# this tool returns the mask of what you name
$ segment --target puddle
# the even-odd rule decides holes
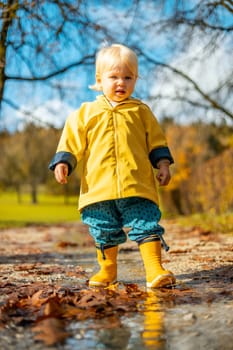
[[[64,349],[68,350],[75,349],[101,349],[132,350],[164,349],[163,343],[164,343],[163,335],[160,328],[157,329],[158,323],[152,324],[148,324],[151,314],[146,317],[142,314],[137,314],[121,318],[120,323],[117,328],[106,329],[102,321],[103,320],[98,321],[98,329],[91,329],[97,327],[88,321],[80,323],[74,323],[70,325],[69,330],[72,332],[73,336],[67,340]],[[159,328],[161,324],[159,320]]]
[[[165,350],[169,349],[176,350],[202,350],[206,349],[211,350],[231,350],[233,342],[233,305],[229,302],[223,302],[210,305],[206,304],[202,305],[185,305],[166,308],[162,308],[155,297],[148,297],[143,306],[144,312],[121,317],[118,326],[109,329],[109,323],[106,327],[106,320],[85,321],[81,323],[74,322],[70,324],[69,330],[73,335],[66,342],[63,349],[68,350],[100,349],[133,350]]]
[[[90,350],[95,349],[112,350],[233,350],[233,303],[232,238],[216,238],[213,245],[213,236],[209,243],[205,238],[193,235],[170,230],[170,235],[174,235],[173,249],[170,254],[165,255],[166,267],[175,272],[179,284],[174,290],[150,292],[145,300],[138,301],[138,311],[126,310],[124,302],[119,304],[122,311],[106,309],[109,314],[103,318],[92,318],[80,320],[67,316],[66,330],[69,334],[63,344],[49,345],[37,340],[32,330],[32,325],[34,321],[33,315],[24,318],[24,322],[19,321],[22,314],[15,315],[15,308],[8,323],[0,325],[0,349],[9,350]],[[68,290],[75,292],[74,288],[80,284],[83,290],[88,290],[86,279],[98,269],[94,248],[83,248],[79,249],[72,247],[55,249],[54,241],[49,240],[49,234],[46,230],[45,247],[43,251],[43,240],[34,246],[34,251],[26,245],[23,251],[12,241],[11,247],[7,240],[5,255],[2,253],[1,276],[1,286],[0,305],[13,290],[18,296],[29,295],[26,288],[43,288],[49,292],[46,286],[54,287],[59,284]],[[126,283],[137,284],[142,291],[145,287],[145,273],[139,253],[134,248],[126,246],[127,249],[120,251],[119,258],[119,280]],[[46,312],[51,312],[50,306],[57,313],[57,305],[50,303]],[[81,266],[88,275],[82,275],[82,269],[76,269],[76,265]],[[29,229],[28,235],[36,237]],[[22,234],[26,242],[25,233],[25,229]],[[64,230],[67,236],[67,226]]]
[[[72,338],[68,339],[64,348],[68,350],[73,349],[114,349],[118,350],[131,349],[133,350],[146,349],[143,345],[141,334],[143,331],[142,323],[143,315],[135,315],[131,317],[122,317],[119,324],[117,328],[106,329],[105,321],[101,320],[97,321],[98,323],[97,329],[92,329],[97,327],[95,323],[94,325],[91,321],[82,322],[82,324],[74,323],[70,325],[70,329],[74,335]]]

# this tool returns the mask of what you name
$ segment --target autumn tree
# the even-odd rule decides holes
[[[48,174],[48,164],[54,150],[54,146],[57,139],[57,135],[49,130],[44,128],[38,127],[30,123],[26,127],[23,133],[21,133],[22,143],[24,150],[24,164],[27,178],[27,182],[30,186],[31,192],[32,203],[36,204],[37,200],[38,186],[46,181]]]
[[[203,122],[198,122],[188,125],[180,125],[176,124],[171,120],[168,119],[163,122],[163,127],[165,127],[168,141],[171,151],[175,159],[175,163],[171,168],[172,174],[172,178],[169,186],[161,190],[161,196],[165,206],[171,213],[188,214],[196,212],[201,212],[209,210],[221,212],[233,209],[233,179],[231,174],[231,170],[233,165],[233,150],[232,146],[233,142],[233,128],[225,125],[207,124]]]
[[[1,133],[0,137],[1,155],[2,153],[1,161],[1,165],[0,182],[2,189],[12,188],[17,192],[18,202],[21,202],[21,188],[25,181],[26,172],[25,169],[25,162],[24,158],[25,154],[21,140],[21,136],[20,133],[15,133],[13,138],[11,134]]]
[[[15,133],[13,135],[9,134],[3,138],[2,134],[1,147],[2,151],[1,166],[0,183],[6,188],[13,187],[16,191],[18,195],[18,200],[20,200],[21,189],[23,185],[29,185],[31,196],[31,203],[36,204],[37,202],[38,186],[46,183],[48,176],[48,164],[51,159],[58,140],[59,134],[56,130],[42,128],[30,123],[25,127],[24,131]]]

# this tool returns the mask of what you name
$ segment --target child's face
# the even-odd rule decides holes
[[[104,95],[111,101],[120,102],[128,98],[133,93],[137,78],[126,66],[117,66],[109,70],[104,71],[98,82],[101,86]]]

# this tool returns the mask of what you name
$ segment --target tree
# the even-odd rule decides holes
[[[226,119],[232,122],[233,118],[232,108],[233,104],[232,95],[232,86],[233,69],[230,58],[232,54],[233,10],[233,1],[229,0],[222,1],[198,0],[189,2],[187,1],[162,1],[164,13],[169,12],[165,17],[157,19],[150,23],[156,33],[163,31],[167,33],[167,38],[170,39],[170,46],[173,58],[169,57],[169,61],[160,60],[151,52],[142,47],[140,53],[147,62],[160,68],[154,71],[154,78],[162,83],[150,95],[150,100],[157,104],[161,103],[166,109],[170,101],[173,109],[178,111],[172,116],[182,114],[186,120],[193,116],[193,120],[200,118],[211,116],[219,120]]]
[[[60,132],[54,129],[42,128],[31,123],[26,126],[24,131],[6,135],[2,135],[1,140],[1,147],[2,153],[1,166],[0,183],[6,188],[13,187],[16,191],[18,195],[18,199],[20,202],[20,196],[22,185],[29,185],[31,196],[31,202],[36,205],[37,201],[38,186],[46,183],[48,176],[48,165],[54,153]]]
[[[162,201],[167,209],[171,212],[182,214],[188,214],[196,212],[204,212],[211,209],[212,211],[221,212],[232,210],[233,200],[233,180],[231,172],[233,161],[233,152],[232,143],[233,127],[226,127],[226,125],[207,124],[203,122],[195,123],[191,125],[178,125],[167,119],[163,125],[167,130],[167,139],[172,153],[176,163],[171,167],[172,177],[170,184],[165,188],[163,188],[161,193]]]
[[[25,153],[22,146],[21,140],[21,136],[19,133],[15,133],[13,138],[11,134],[2,133],[0,138],[1,142],[0,142],[2,158],[1,159],[1,165],[0,182],[3,188],[13,187],[17,194],[19,204],[21,201],[21,188],[24,183],[26,174],[24,165],[25,163],[24,159]]]
[[[38,192],[38,188],[40,184],[45,184],[47,180],[48,176],[48,165],[51,159],[54,154],[55,150],[60,134],[60,132],[55,129],[51,128],[45,128],[39,127],[31,123],[29,123],[21,134],[21,144],[23,148],[24,152],[24,163],[26,175],[25,178],[25,183],[30,184],[32,204],[36,204],[38,200],[37,197]]]
[[[47,91],[56,90],[63,94],[63,89],[59,82],[52,79],[55,77],[68,74],[75,67],[93,62],[95,52],[93,48],[92,39],[93,36],[98,37],[98,32],[101,32],[101,27],[92,22],[88,17],[86,9],[85,1],[63,1],[47,0],[37,1],[18,0],[16,1],[8,0],[1,4],[1,20],[0,55],[0,102],[6,103],[15,109],[21,108],[12,97],[8,97],[5,91],[8,84],[17,83],[24,87],[24,91],[27,91],[28,85],[36,87],[40,86],[41,82],[43,86],[47,86]],[[26,113],[33,116],[33,112],[31,111]]]
[[[183,114],[188,119],[211,115],[214,118],[233,120],[232,107],[232,86],[233,67],[230,63],[233,25],[232,20],[233,4],[231,0],[214,1],[206,0],[196,0],[192,1],[172,0],[144,1],[146,0],[116,1],[52,0],[33,1],[23,0],[8,0],[1,3],[0,72],[0,101],[7,114],[7,105],[24,112],[28,117],[39,118],[34,107],[31,111],[31,106],[25,107],[30,100],[32,105],[41,105],[46,99],[61,98],[69,104],[76,106],[82,100],[93,96],[84,86],[94,82],[93,65],[96,50],[105,42],[121,42],[135,49],[139,55],[143,80],[139,80],[137,93],[140,97],[150,100],[161,117],[168,114],[175,116]],[[220,61],[216,65],[217,69],[209,71],[210,66],[209,61],[213,64],[213,56]],[[229,56],[229,65],[226,61]]]

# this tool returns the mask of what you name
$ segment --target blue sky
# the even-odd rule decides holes
[[[162,31],[151,28],[151,23],[157,21],[163,15],[165,19],[176,0],[167,1],[168,6],[162,9],[158,7],[158,1],[140,1],[135,12],[131,10],[131,1],[88,1],[84,2],[84,6],[88,6],[88,15],[90,20],[99,25],[107,25],[108,33],[114,40],[130,46],[138,46],[144,49],[150,55],[157,59],[181,68],[199,82],[203,88],[209,90],[229,73],[232,55],[231,47],[232,41],[224,39],[218,43],[219,49],[202,63],[198,63],[197,57],[203,54],[205,47],[205,42],[194,39],[189,48],[183,51],[177,49],[177,45],[179,33],[164,28]],[[7,84],[5,98],[11,99],[14,104],[20,107],[20,112],[4,104],[0,124],[0,128],[6,128],[12,131],[23,126],[24,122],[30,120],[29,113],[33,113],[34,117],[53,124],[58,127],[62,126],[67,115],[73,108],[78,108],[81,102],[95,98],[96,93],[87,87],[94,82],[94,64],[84,68],[82,66],[71,69],[68,73],[49,80],[50,86],[42,82],[21,82],[8,80]],[[31,40],[30,33],[35,24],[25,17],[22,22],[29,33],[27,37],[29,45],[22,50],[25,62],[9,50],[7,60],[7,73],[11,76],[18,74],[29,77],[32,73],[27,69],[26,61],[30,60],[32,70],[41,74],[47,74],[50,70],[50,64],[54,63],[61,66],[71,63],[87,54],[93,54],[104,42],[108,41],[108,37],[94,31],[91,27],[86,29],[89,35],[85,35],[82,26],[78,27],[66,22],[63,28],[68,38],[64,39],[62,35],[56,41],[53,31],[48,31],[40,26],[37,30],[39,34],[36,39],[41,46],[45,45],[52,50],[51,63],[42,56],[40,52],[33,51],[30,47]],[[140,70],[140,76],[135,93],[136,96],[146,100],[148,92],[160,94],[164,93],[175,97],[176,89],[182,90],[184,83],[181,78],[176,80],[168,72],[165,79],[148,65],[144,66],[143,62],[139,56]],[[184,112],[177,101],[169,102],[163,99],[158,105],[151,103],[155,113],[160,116],[176,111],[177,117],[181,116]],[[49,16],[49,22],[62,24],[59,14],[48,6],[43,8]],[[66,88],[62,95],[52,87],[60,85]],[[15,42],[18,35],[17,28],[13,28],[11,36]],[[226,15],[222,20],[223,24],[230,21]],[[193,0],[185,3],[191,5],[197,1]],[[191,67],[188,60],[194,61]]]

